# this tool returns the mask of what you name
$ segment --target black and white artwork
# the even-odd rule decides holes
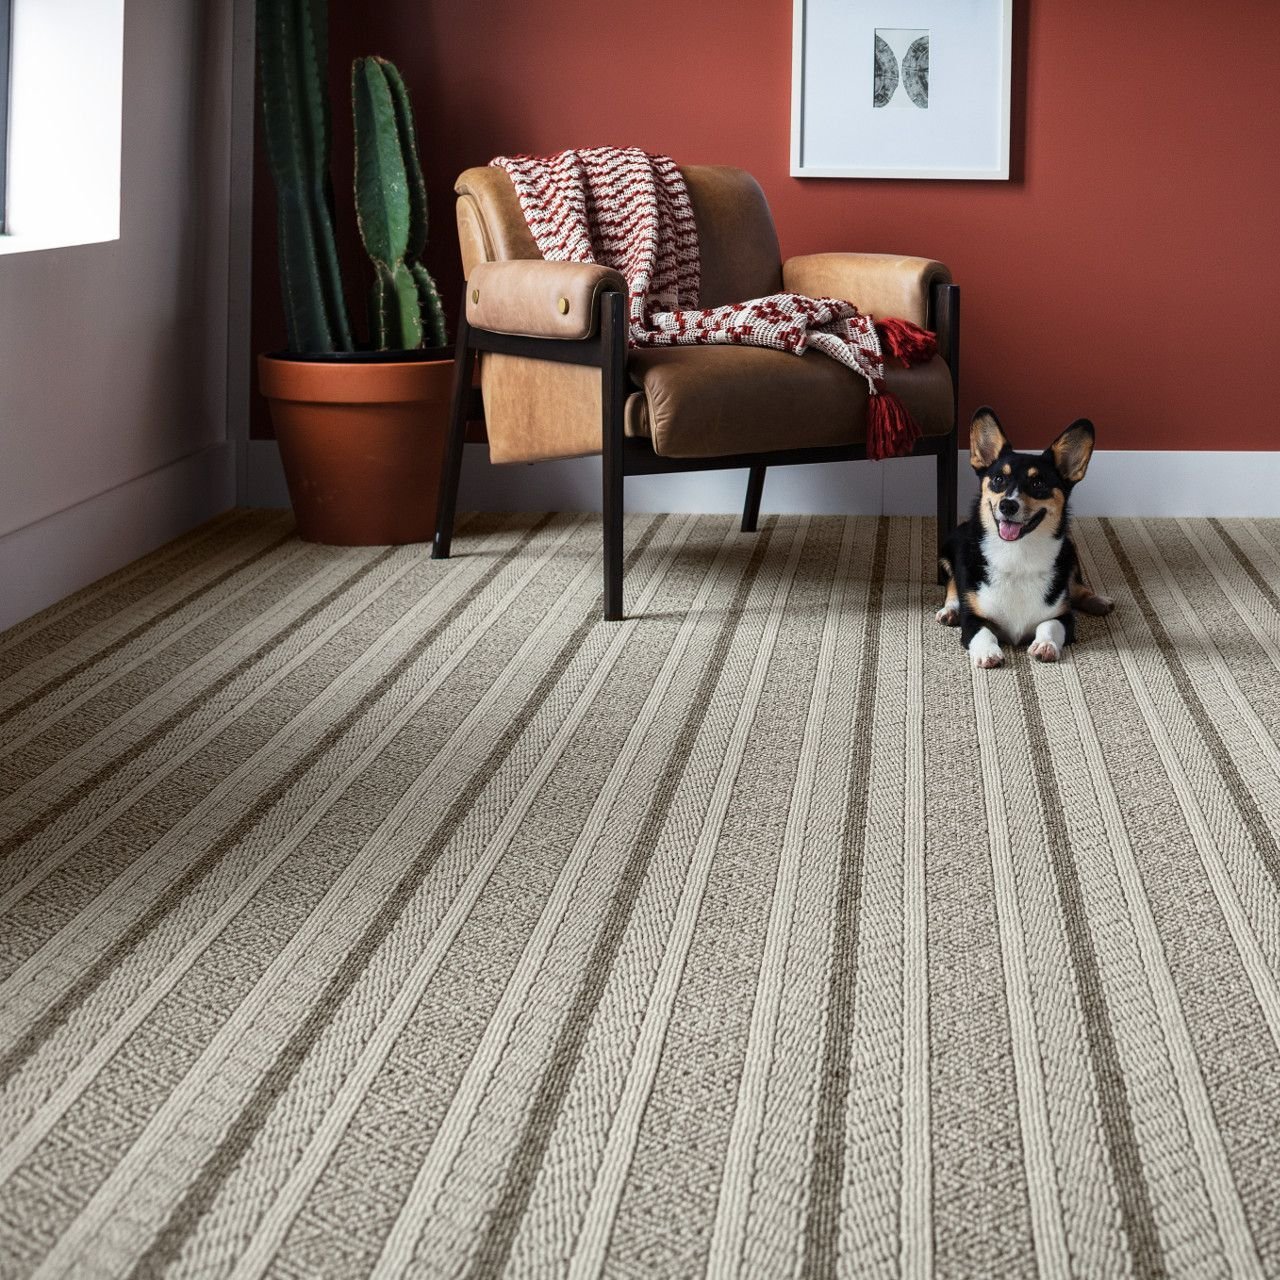
[[[794,176],[822,178],[1009,179],[1013,18],[1014,0],[910,0],[910,4],[878,0],[793,0],[791,171]]]
[[[928,30],[875,28],[874,36],[873,108],[929,109],[929,74],[930,34]]]

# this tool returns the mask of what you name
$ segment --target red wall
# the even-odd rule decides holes
[[[1140,6],[1019,0],[1015,4],[1013,180],[1006,182],[803,180],[788,176],[792,8],[788,0],[701,0],[696,4],[604,4],[599,1],[395,0],[377,7],[332,0],[334,90],[344,94],[350,56],[375,51],[398,62],[413,94],[435,219],[429,260],[450,300],[461,290],[450,187],[457,172],[503,151],[548,152],[571,146],[638,145],[684,161],[738,164],[758,176],[770,200],[785,255],[835,249],[904,252],[947,261],[962,289],[962,409],[992,402],[1020,445],[1039,445],[1078,414],[1094,417],[1103,449],[1269,449],[1277,437],[1271,382],[1280,294],[1276,158],[1280,151],[1275,62],[1280,52],[1280,6],[1257,0],[1221,7],[1175,0]],[[280,344],[269,184],[261,174],[255,337],[258,348]],[[334,168],[341,194],[350,168],[349,128],[340,99]]]

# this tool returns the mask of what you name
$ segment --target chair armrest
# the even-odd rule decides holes
[[[476,264],[467,280],[466,317],[469,324],[483,330],[514,335],[567,340],[585,340],[597,329],[600,295],[613,290],[626,294],[625,280],[618,271],[598,265],[530,259],[515,259]]]
[[[934,260],[886,254],[852,253],[823,253],[790,258],[783,266],[783,286],[785,290],[813,297],[832,297],[851,302],[864,312],[878,318],[897,317],[925,327],[930,323],[930,293],[934,283],[951,283],[951,274],[946,266]]]

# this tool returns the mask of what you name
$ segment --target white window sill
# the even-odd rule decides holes
[[[118,230],[113,232],[105,231],[101,233],[70,231],[45,235],[27,234],[0,234],[0,256],[94,244],[113,242],[119,239]]]

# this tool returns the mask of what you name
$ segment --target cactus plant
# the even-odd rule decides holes
[[[327,53],[327,0],[258,0],[257,27],[263,98],[264,128],[268,159],[276,183],[281,277],[290,347],[295,352],[350,351],[353,343],[343,297],[333,226],[332,196],[329,187],[329,113],[324,81],[324,64]]]
[[[327,55],[327,0],[257,0],[258,31],[267,151],[277,190],[281,276],[291,350],[297,353],[350,352],[354,346],[341,287],[329,169],[329,111],[324,89]],[[436,286],[421,260],[427,237],[426,197],[407,92],[395,66],[379,57],[355,59],[352,78],[356,138],[355,193],[359,231],[374,268],[370,313],[371,343],[380,351],[446,344],[444,316]]]
[[[355,201],[361,238],[375,268],[370,310],[374,341],[381,346],[411,347],[421,345],[425,336],[438,347],[446,342],[443,312],[434,281],[420,260],[427,238],[427,212],[425,184],[419,162],[408,95],[397,69],[383,58],[369,57],[355,60],[352,77],[356,159]]]

